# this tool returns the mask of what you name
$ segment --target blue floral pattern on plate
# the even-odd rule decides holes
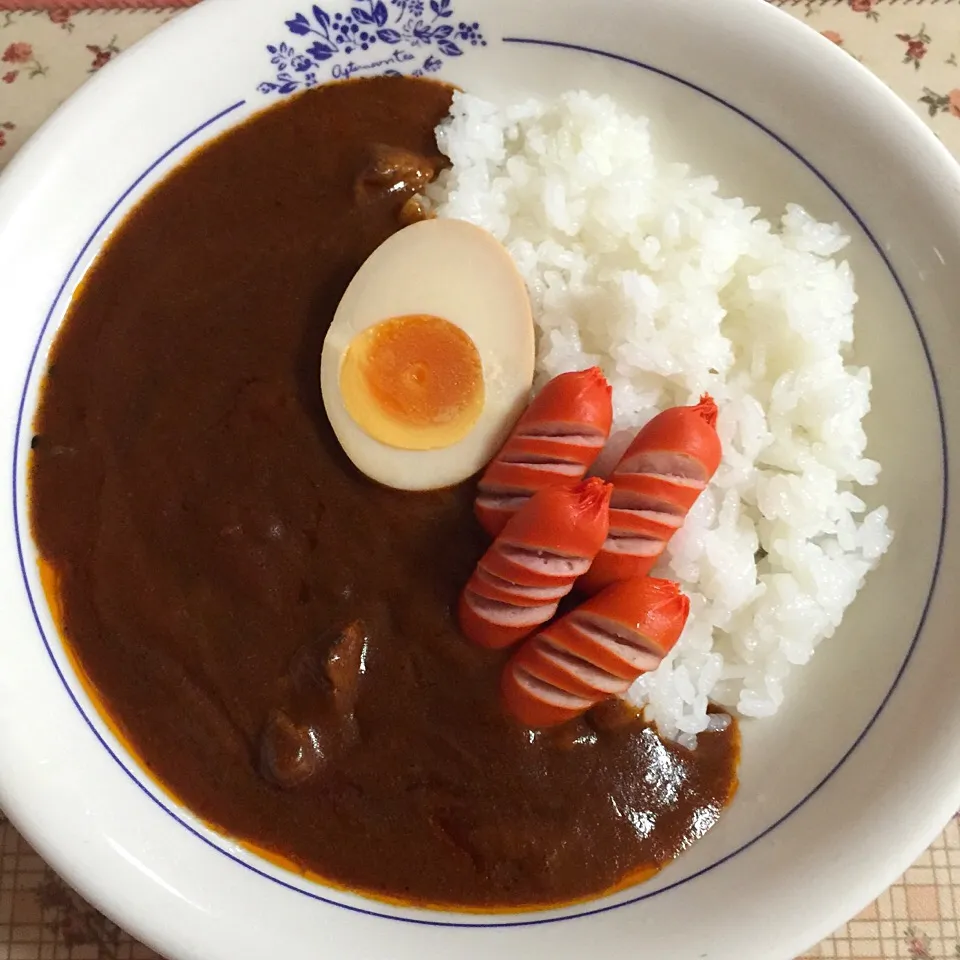
[[[447,59],[461,56],[468,47],[487,46],[479,24],[456,21],[452,0],[373,0],[359,0],[346,12],[329,13],[318,5],[313,5],[309,15],[299,12],[284,24],[292,35],[303,38],[301,42],[282,42],[267,47],[275,77],[258,85],[260,93],[287,95],[331,79],[347,79],[358,74],[423,76],[439,72]]]

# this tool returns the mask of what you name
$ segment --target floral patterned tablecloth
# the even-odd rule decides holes
[[[46,117],[92,73],[195,0],[0,0],[0,169]],[[949,148],[960,158],[960,0],[769,0],[812,27],[872,69],[924,119]],[[158,955],[133,941],[66,886],[0,815],[0,960],[151,960]],[[848,924],[808,952],[807,958],[960,960],[960,818],[955,818],[936,842],[898,882]]]

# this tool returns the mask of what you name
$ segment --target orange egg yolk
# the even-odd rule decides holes
[[[367,328],[350,343],[341,364],[340,385],[343,401],[350,416],[369,436],[389,446],[411,450],[437,449],[450,446],[468,435],[483,409],[485,392],[481,359],[473,340],[459,327],[440,317],[425,315],[395,317]]]

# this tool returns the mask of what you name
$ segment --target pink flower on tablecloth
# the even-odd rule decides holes
[[[862,13],[869,19],[876,21],[880,20],[880,15],[875,8],[878,4],[879,0],[847,0],[851,10],[856,13]]]
[[[931,38],[926,32],[925,25],[922,25],[917,33],[913,35],[906,33],[898,33],[895,37],[907,45],[904,53],[903,64],[913,64],[915,69],[919,69],[921,60],[927,55]]]
[[[3,62],[12,63],[26,63],[30,61],[33,55],[33,48],[29,43],[21,42],[15,42],[8,46],[0,58]]]
[[[88,51],[94,55],[89,72],[95,72],[99,70],[113,59],[113,57],[120,53],[120,49],[116,44],[117,37],[115,35],[106,47],[102,47],[96,44],[87,44]]]
[[[32,45],[24,42],[16,42],[9,45],[0,57],[0,61],[12,64],[29,64],[28,75],[31,78],[46,75],[47,69],[35,59]],[[15,82],[20,70],[10,70],[2,78],[3,82],[9,84]]]
[[[953,89],[947,94],[948,106],[948,112],[953,116],[960,119],[960,89]]]
[[[943,113],[947,113],[956,118],[960,119],[960,89],[955,88],[942,95],[929,87],[923,87],[923,95],[919,98],[919,102],[925,104],[931,119]]]
[[[931,944],[929,936],[922,931],[910,926],[904,932],[904,942],[907,948],[908,956],[913,960],[934,960],[930,950]]]
[[[65,30],[71,33],[74,28],[74,25],[71,20],[72,14],[70,10],[63,8],[51,10],[48,15],[51,22],[55,24],[59,24]]]

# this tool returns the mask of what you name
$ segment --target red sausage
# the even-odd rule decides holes
[[[468,638],[481,645],[494,648],[504,647],[519,640],[553,617],[560,600],[569,592],[577,578],[586,572],[604,541],[608,530],[608,509],[612,487],[596,477],[572,487],[547,487],[535,494],[524,507],[511,518],[478,564],[461,595],[459,609],[460,628]]]
[[[705,394],[697,405],[671,408],[656,416],[639,432],[610,477],[615,489],[611,501],[609,536],[590,569],[577,586],[592,594],[617,581],[644,576],[653,568],[673,534],[681,527],[687,514],[718,468],[722,451],[716,430],[717,408],[711,397]]]
[[[602,449],[609,435],[612,422],[611,388],[597,366],[587,370],[559,375],[547,383],[522,415],[505,445],[488,467],[480,481],[475,511],[480,523],[491,536],[496,536],[514,513],[536,492],[549,486],[575,484],[583,477]]]
[[[533,727],[551,726],[576,717],[599,702],[624,693],[642,673],[655,669],[678,641],[689,614],[689,600],[672,581],[645,577],[615,583],[534,637],[525,641],[509,660],[503,672],[501,689],[505,708],[523,724]]]

